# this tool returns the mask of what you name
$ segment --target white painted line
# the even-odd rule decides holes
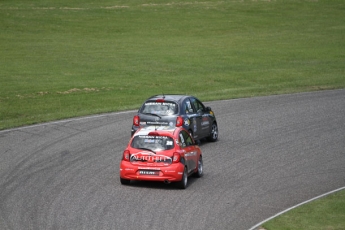
[[[337,189],[321,195],[306,201],[291,207],[281,212],[280,212],[273,216],[257,224],[249,229],[250,230],[254,230],[259,227],[266,222],[272,219],[289,211],[300,206],[315,200],[331,194],[339,191],[345,189],[345,187],[344,187]]]
[[[38,127],[46,125],[63,123],[66,122],[79,120],[93,118],[102,117],[112,115],[122,114],[125,113],[135,112],[138,110],[131,110],[127,111],[124,111],[111,113],[107,113],[99,115],[92,115],[84,117],[70,118],[70,119],[55,121],[37,124],[35,125],[31,125],[15,128],[10,129],[0,130],[0,133],[12,131],[21,130],[34,127]],[[320,93],[330,91],[341,91],[345,89],[336,89],[334,90],[323,90],[319,91],[303,92],[288,94],[270,95],[257,97],[257,98],[268,97],[286,96],[289,95],[307,94],[316,93]],[[253,97],[248,97],[244,98],[241,98],[229,99],[214,101],[206,101],[203,103],[209,103],[224,102],[238,100],[244,100],[253,99]]]
[[[66,123],[66,122],[82,120],[87,119],[97,118],[109,116],[121,114],[136,112],[138,110],[131,110],[129,111],[124,111],[111,113],[107,113],[98,115],[92,115],[83,117],[79,117],[67,119],[55,121],[49,122],[26,126],[15,128],[10,129],[0,130],[0,133],[12,131],[22,130],[25,129],[37,127],[48,125]]]

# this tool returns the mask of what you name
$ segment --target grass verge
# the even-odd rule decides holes
[[[335,193],[308,203],[296,208],[269,221],[263,224],[263,229],[268,230],[293,230],[297,229],[302,230],[338,230],[345,229],[345,190],[342,190]]]
[[[140,1],[104,0],[100,1],[82,0],[71,1],[65,0],[56,1],[50,0],[2,0],[0,4],[0,26],[1,30],[0,37],[0,129],[4,129],[65,118],[138,108],[142,101],[153,94],[168,93],[192,94],[205,101],[328,89],[345,88],[345,16],[345,3],[341,0],[272,0],[194,1],[146,0]]]

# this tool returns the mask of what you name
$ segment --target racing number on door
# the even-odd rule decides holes
[[[193,106],[196,111],[196,115],[199,131],[201,135],[198,135],[204,137],[208,135],[208,133],[210,125],[209,117],[208,117],[207,113],[205,113],[206,110],[204,105],[201,102],[194,98],[192,101]]]

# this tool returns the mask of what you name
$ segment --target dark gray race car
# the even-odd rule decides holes
[[[182,126],[191,133],[195,140],[199,140],[206,138],[210,141],[215,142],[218,138],[218,128],[216,118],[214,113],[210,107],[206,107],[203,103],[194,96],[182,95],[155,95],[146,100],[138,111],[138,114],[134,116],[131,134],[132,136],[139,127],[148,126],[167,126],[176,127]]]

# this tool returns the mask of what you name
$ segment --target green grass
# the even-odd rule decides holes
[[[298,207],[267,222],[262,227],[267,230],[334,230],[341,230],[345,229],[345,190],[343,190],[330,195],[325,197],[311,202]]]
[[[179,93],[195,95],[203,101],[299,92],[326,89],[345,88],[345,4],[343,0],[237,0],[227,1],[209,0],[205,1],[185,0],[181,1],[155,0],[126,0],[77,1],[61,0],[57,1],[47,0],[1,0],[0,5],[0,85],[0,129],[4,129],[48,121],[91,114],[133,109],[137,109],[144,99],[154,94],[167,93]]]

